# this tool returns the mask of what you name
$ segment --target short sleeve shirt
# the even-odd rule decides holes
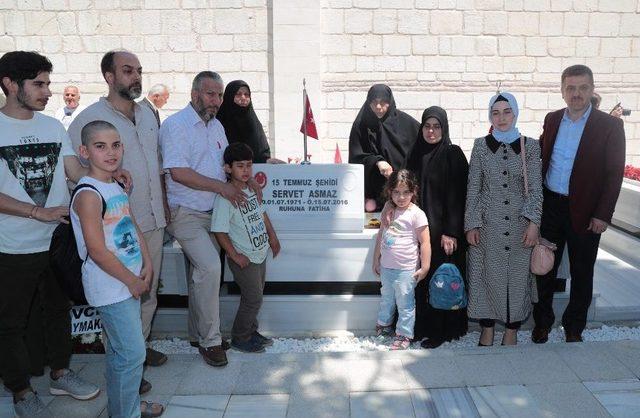
[[[68,130],[74,149],[77,150],[81,144],[81,129],[91,121],[104,120],[114,125],[118,131],[124,146],[124,153],[122,167],[130,172],[132,179],[132,186],[129,197],[132,212],[142,232],[146,232],[166,226],[162,189],[160,181],[161,171],[161,166],[158,142],[158,128],[156,119],[151,110],[136,103],[134,105],[135,123],[113,107],[107,99],[103,96],[99,101],[91,105],[75,117]]]
[[[393,219],[389,227],[382,231],[381,248],[381,266],[387,268],[405,270],[416,270],[419,264],[419,250],[418,229],[428,225],[428,221],[425,213],[417,206],[413,204],[405,210],[394,209]]]
[[[17,200],[44,207],[67,206],[69,201],[69,197],[64,166],[64,157],[75,155],[64,127],[57,119],[35,112],[31,120],[22,120],[11,118],[0,112],[0,192]],[[57,222],[45,223],[32,219],[0,213],[0,252],[10,254],[28,254],[48,251],[52,235]]]
[[[217,198],[213,211],[211,231],[227,233],[236,251],[248,257],[252,263],[259,264],[263,262],[266,258],[269,246],[267,233],[263,215],[265,210],[259,201],[255,192],[245,189],[244,191],[247,196],[247,202],[234,207],[228,200],[222,197]]]
[[[219,121],[215,118],[206,123],[200,117],[189,103],[185,108],[167,118],[162,124],[160,131],[160,142],[164,169],[179,168],[190,168],[201,175],[224,182],[226,181],[226,175],[223,168],[223,154],[228,144],[224,129]],[[173,180],[171,176],[167,176],[167,198],[170,207],[182,206],[198,211],[207,212],[212,210],[217,194],[212,192],[192,189]]]

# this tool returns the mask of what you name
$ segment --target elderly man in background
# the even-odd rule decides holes
[[[103,57],[101,63],[102,74],[108,85],[108,96],[91,105],[74,120],[68,131],[75,150],[81,145],[81,130],[88,123],[97,120],[104,120],[114,125],[119,133],[125,150],[122,166],[130,172],[133,186],[129,198],[131,209],[151,254],[154,273],[150,291],[141,298],[141,317],[145,340],[149,338],[152,320],[157,306],[157,291],[162,259],[164,229],[166,225],[165,212],[166,199],[163,190],[163,179],[161,175],[161,163],[158,145],[158,128],[157,123],[151,111],[135,102],[142,92],[141,77],[142,67],[136,55],[127,51],[108,51]],[[167,361],[166,355],[147,347],[146,364],[152,366],[160,366]],[[143,379],[140,390],[142,394],[150,389],[151,385]]]
[[[160,127],[161,121],[159,111],[167,102],[170,96],[170,94],[167,86],[163,84],[155,84],[149,91],[147,97],[141,100],[139,104],[146,106],[151,109],[155,116],[159,127]]]
[[[77,115],[81,113],[86,107],[79,104],[80,98],[80,93],[78,87],[71,85],[64,88],[63,97],[65,103],[64,107],[58,109],[55,114],[55,118],[62,122],[63,125],[67,130]]]

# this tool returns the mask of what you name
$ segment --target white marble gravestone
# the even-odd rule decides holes
[[[302,165],[280,164],[254,164],[253,169],[254,177],[263,188],[263,204],[275,228],[278,233],[325,233],[338,232],[355,233],[362,232],[364,223],[364,170],[361,164],[316,164]]]
[[[263,189],[263,202],[281,243],[281,253],[274,259],[270,251],[268,256],[266,280],[278,282],[365,282],[377,280],[370,269],[377,230],[365,229],[364,196],[364,170],[361,164],[318,164],[302,165],[280,164],[254,164],[253,169],[254,176]],[[165,246],[160,294],[187,294],[186,281],[187,267],[178,244],[174,241],[171,246]],[[231,271],[225,266],[225,282],[233,281]]]
[[[254,177],[263,188],[263,202],[280,240],[281,248],[280,254],[274,259],[269,252],[267,267],[267,281],[288,282],[352,282],[377,280],[370,271],[376,230],[363,229],[365,224],[364,207],[364,167],[359,164],[312,164],[308,165],[274,164],[255,164],[253,170]],[[224,280],[232,280],[230,274],[227,269]]]
[[[266,281],[291,282],[342,282],[375,281],[371,268],[371,264],[376,230],[364,230],[365,217],[364,210],[364,170],[361,164],[329,164],[289,165],[255,164],[253,172],[257,182],[263,186],[263,202],[281,243],[281,253],[274,259],[269,252]],[[227,268],[224,281],[230,281],[232,276]]]

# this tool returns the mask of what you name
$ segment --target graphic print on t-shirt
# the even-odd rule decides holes
[[[0,157],[6,161],[9,169],[14,175],[25,191],[38,206],[44,207],[47,200],[52,183],[61,148],[61,143],[27,143],[25,144],[0,147]]]
[[[258,201],[257,196],[254,194],[247,197],[247,202],[238,206],[244,225],[253,249],[257,251],[262,250],[268,243],[268,236]]]
[[[389,248],[393,247],[399,235],[402,233],[403,229],[402,225],[396,220],[394,220],[387,229],[383,232],[383,238],[382,242],[384,247]]]
[[[130,216],[130,211],[127,196],[123,194],[108,199],[103,224],[104,231],[108,248],[113,252],[123,265],[131,271],[135,271],[138,266],[142,264],[142,257],[136,228]]]

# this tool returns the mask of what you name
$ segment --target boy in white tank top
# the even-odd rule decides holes
[[[123,146],[116,128],[107,121],[94,121],[86,125],[81,132],[82,144],[79,149],[80,155],[89,162],[89,174],[78,181],[78,189],[84,184],[92,186],[79,189],[72,200],[70,215],[80,257],[85,260],[82,269],[82,278],[86,297],[89,303],[98,309],[106,336],[106,374],[109,416],[115,417],[160,416],[163,411],[162,405],[141,401],[138,391],[140,385],[146,353],[140,316],[140,296],[148,291],[153,275],[151,259],[146,244],[131,212],[127,195],[112,178],[114,172],[120,166],[123,155]]]

